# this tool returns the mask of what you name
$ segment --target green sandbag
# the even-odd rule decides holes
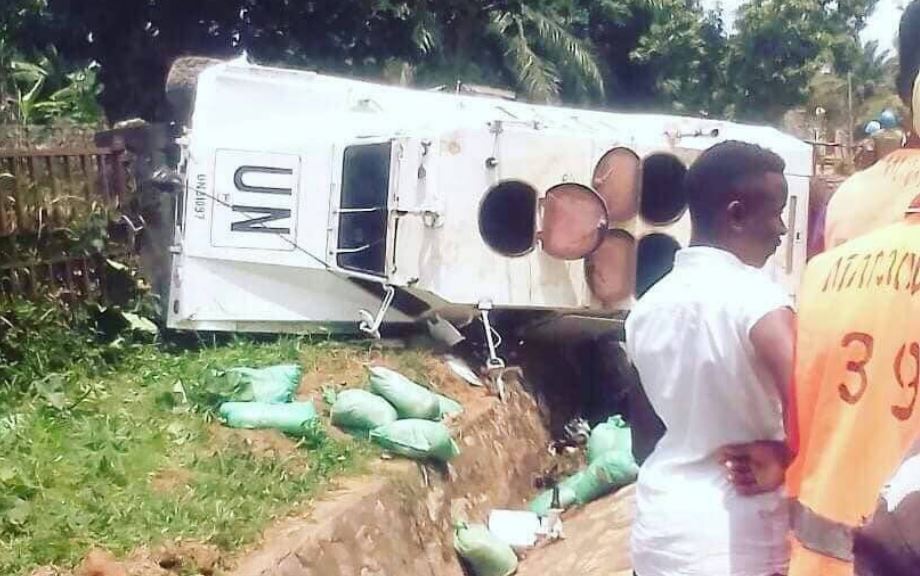
[[[441,416],[439,399],[436,394],[412,381],[395,371],[382,367],[369,367],[370,375],[370,391],[383,397],[395,407],[400,418],[407,418],[437,420]]]
[[[547,516],[552,506],[553,489],[549,489],[541,493],[529,503],[528,509],[539,516],[543,517]],[[564,510],[567,509],[576,503],[576,494],[569,486],[559,485],[559,507]]]
[[[416,419],[404,419],[373,429],[370,433],[370,438],[389,452],[410,458],[419,460],[430,459],[446,462],[460,454],[459,448],[451,437],[450,432],[444,424],[428,420]]]
[[[259,402],[227,402],[220,405],[219,414],[227,425],[233,428],[256,429],[276,429],[289,434],[296,435],[302,434],[305,429],[305,423],[316,418],[317,414],[312,403],[308,402],[301,402],[282,404]]]
[[[299,384],[302,370],[299,365],[288,364],[290,365],[279,365],[258,369],[242,367],[228,370],[224,375],[239,391],[232,400],[241,401],[251,401],[269,403],[286,403],[290,402]]]
[[[614,415],[605,422],[599,423],[591,432],[587,445],[587,460],[589,464],[594,462],[601,456],[609,452],[618,451],[632,452],[632,445],[631,430],[621,415]]]
[[[561,485],[574,492],[576,503],[585,504],[628,484],[635,480],[638,473],[638,467],[631,453],[626,451],[614,451],[602,455],[585,469],[564,481]]]
[[[631,452],[631,446],[624,449],[614,450],[601,455],[585,469],[567,478],[559,483],[559,491],[560,507],[565,510],[575,504],[583,505],[634,481],[639,471]],[[552,503],[552,490],[547,490],[536,497],[529,505],[530,511],[545,517]]]
[[[509,545],[499,540],[483,525],[478,524],[468,525],[460,522],[455,528],[454,548],[458,555],[466,561],[476,576],[509,576],[517,570],[518,564],[517,556]]]
[[[440,418],[461,414],[463,411],[462,405],[455,400],[439,394],[435,394],[438,401]]]
[[[364,390],[356,389],[349,389],[341,392],[337,395],[331,410],[331,420],[333,424],[346,430],[358,432],[366,432],[375,428],[389,424],[397,420],[397,411],[385,399]]]

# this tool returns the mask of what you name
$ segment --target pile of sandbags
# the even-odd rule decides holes
[[[218,413],[222,421],[229,427],[247,429],[275,429],[291,435],[298,436],[305,434],[318,414],[311,402],[292,402],[293,396],[299,384],[301,373],[301,366],[286,364],[257,369],[245,367],[236,368],[213,374],[212,393],[220,395]]]
[[[583,505],[635,481],[638,473],[638,466],[632,454],[631,430],[621,416],[615,415],[593,428],[587,444],[587,453],[588,467],[560,482],[558,487],[559,508],[566,509],[574,505]],[[529,509],[541,516],[545,516],[553,506],[553,490],[546,490],[535,498],[529,505]]]
[[[374,366],[369,368],[369,390],[347,389],[328,399],[332,402],[331,415],[332,423],[349,433],[367,437],[391,453],[414,459],[446,462],[459,454],[459,449],[442,421],[445,417],[462,412],[462,407],[456,401],[436,393],[410,380],[397,372],[383,367]]]

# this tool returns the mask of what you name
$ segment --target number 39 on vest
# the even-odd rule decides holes
[[[795,501],[793,513],[794,542],[789,576],[833,576],[853,574],[852,532],[873,512],[880,491],[920,432],[920,408],[917,404],[920,375],[920,215],[909,215],[904,221],[848,243],[813,260],[805,274],[800,301],[795,381],[799,453],[787,476],[787,486]]]

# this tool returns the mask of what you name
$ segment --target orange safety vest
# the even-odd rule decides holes
[[[920,193],[920,180],[916,177],[920,169],[920,149],[902,149],[889,154],[872,166],[849,177],[836,191],[828,201],[824,226],[824,248],[830,249],[883,227],[900,222],[912,199]]]
[[[815,258],[807,267],[799,301],[794,398],[797,416],[798,455],[787,475],[787,489],[794,499],[792,556],[788,576],[840,576],[853,574],[852,533],[874,510],[880,490],[898,466],[920,430],[920,241],[920,215],[910,215],[903,221],[840,246]]]

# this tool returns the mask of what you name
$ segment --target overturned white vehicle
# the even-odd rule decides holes
[[[495,344],[488,314],[507,314],[518,328],[555,335],[616,329],[638,295],[670,268],[675,250],[688,240],[689,220],[679,182],[696,155],[720,140],[735,139],[757,143],[778,153],[786,160],[790,194],[786,219],[790,231],[767,269],[793,293],[804,262],[809,180],[812,174],[812,147],[772,128],[662,115],[623,114],[524,104],[504,99],[398,88],[304,72],[255,66],[242,59],[209,66],[198,75],[190,122],[182,139],[178,174],[182,184],[176,215],[168,298],[168,325],[176,329],[250,331],[313,331],[319,327],[376,333],[381,326],[425,322],[445,336],[480,319],[491,344]]]

